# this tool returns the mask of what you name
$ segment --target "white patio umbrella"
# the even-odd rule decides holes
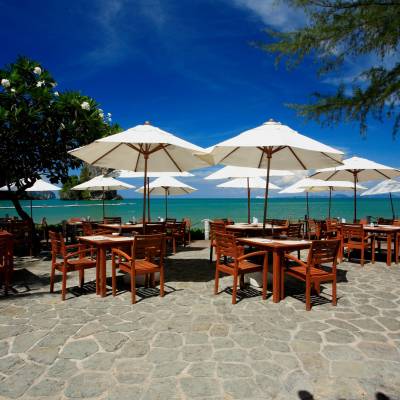
[[[55,185],[45,181],[41,179],[38,179],[31,187],[25,190],[25,192],[52,192],[61,190],[61,188]],[[33,214],[32,197],[30,200],[30,215],[33,222]],[[10,190],[13,191],[17,191],[17,187],[16,184],[14,184],[10,186]],[[0,187],[0,191],[7,191],[9,190],[7,186]]]
[[[126,183],[115,179],[111,177],[107,177],[103,175],[99,175],[85,182],[75,186],[70,190],[76,190],[81,191],[85,190],[92,191],[102,191],[102,203],[103,219],[105,215],[105,191],[114,190],[119,190],[132,189],[136,187]]]
[[[248,223],[250,223],[251,205],[251,189],[265,189],[266,184],[265,180],[259,177],[246,177],[244,178],[237,178],[217,185],[217,187],[222,188],[247,188],[248,210]],[[267,188],[276,190],[280,189],[280,187],[270,182]]]
[[[144,125],[138,125],[123,132],[119,133],[97,140],[86,146],[70,151],[70,154],[79,158],[90,164],[102,167],[127,170],[137,172],[139,171],[144,172],[143,211],[143,220],[145,223],[146,217],[146,184],[148,172],[155,172],[176,171],[181,172],[208,166],[208,162],[195,156],[194,153],[203,154],[205,150],[200,147],[181,139],[146,122]]]
[[[390,201],[393,219],[395,219],[395,210],[392,197],[392,193],[400,192],[400,182],[395,180],[386,180],[381,182],[375,186],[369,189],[360,195],[363,196],[374,195],[389,194]]]
[[[280,194],[289,193],[306,193],[306,198],[307,218],[309,218],[309,204],[308,193],[313,192],[318,192],[329,191],[329,199],[328,214],[328,218],[330,218],[331,211],[331,207],[332,191],[340,191],[353,190],[354,183],[347,181],[325,181],[317,179],[305,178],[279,192]],[[365,189],[367,188],[360,185],[357,185],[357,189]]]
[[[244,178],[265,177],[267,173],[266,169],[253,168],[245,167],[241,167],[228,165],[211,174],[203,179],[209,180],[228,179],[240,178]],[[270,170],[270,177],[278,177],[294,175],[293,172],[286,170]]]
[[[173,195],[182,195],[191,193],[198,190],[170,176],[163,176],[156,179],[150,183],[149,188],[149,194],[160,195],[165,195],[165,217],[168,218],[168,196],[172,194]],[[138,189],[137,188],[137,192],[144,192],[144,187],[142,187]]]
[[[374,180],[391,179],[400,176],[400,170],[377,163],[364,158],[356,157],[352,157],[343,161],[343,165],[333,168],[327,168],[316,171],[311,177],[328,181],[336,180],[353,180],[354,202],[354,221],[357,221],[357,182],[361,182],[365,181]]]
[[[268,188],[271,169],[280,170],[304,170],[341,165],[342,152],[298,133],[287,126],[275,121],[271,120],[253,129],[248,130],[232,138],[222,142],[209,149],[207,156],[199,155],[202,159],[219,164],[258,168],[266,168],[266,181],[263,224],[265,229],[265,221],[267,216],[268,196]]]

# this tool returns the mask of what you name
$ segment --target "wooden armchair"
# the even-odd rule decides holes
[[[241,287],[243,286],[244,278],[244,274],[260,271],[263,271],[263,281],[262,296],[264,300],[266,299],[267,289],[268,260],[266,251],[258,251],[246,254],[244,254],[244,247],[237,245],[235,237],[233,234],[225,234],[217,232],[215,235],[217,257],[216,262],[215,282],[214,295],[218,294],[219,282],[219,276],[220,272],[228,274],[233,276],[232,300],[232,304],[236,304],[237,298],[236,300],[238,280],[239,276]],[[256,256],[263,257],[263,264],[256,264],[248,259]]]
[[[288,220],[284,219],[266,219],[265,222],[273,226],[288,226],[289,222]]]
[[[172,244],[172,253],[175,254],[176,252],[177,243],[179,242],[183,243],[184,247],[186,246],[186,242],[185,240],[186,236],[185,231],[185,222],[183,221],[181,222],[177,222],[170,224],[166,223],[166,236],[167,242],[173,243]]]
[[[294,265],[289,266],[282,268],[281,283],[281,298],[285,298],[284,286],[286,274],[287,275],[305,282],[306,288],[306,311],[311,310],[311,289],[313,286],[317,293],[320,294],[320,284],[324,282],[332,282],[332,304],[336,306],[337,300],[337,295],[336,288],[337,278],[336,269],[340,240],[317,240],[312,242],[306,263],[302,261],[290,254],[285,254],[285,259],[294,262]],[[331,264],[331,270],[327,271],[320,266],[327,263]]]
[[[308,219],[307,222],[307,227],[308,227],[307,231],[308,239],[310,240],[314,239],[319,240],[320,238],[321,233],[320,224],[316,221],[313,219]]]
[[[337,220],[333,219],[326,219],[325,224],[326,224],[326,228],[324,233],[324,237],[327,238],[333,238],[338,237],[339,228],[339,224]]]
[[[225,234],[226,232],[226,225],[223,221],[219,222],[213,221],[215,222],[210,222],[210,259],[209,257],[210,263],[212,263],[213,257],[213,251],[216,246],[216,234],[219,233]]]
[[[301,238],[302,236],[302,232],[303,224],[301,223],[294,223],[290,222],[286,231],[286,233],[287,237],[292,238]]]
[[[13,270],[13,259],[12,261],[13,253],[13,240],[11,236],[7,235],[0,235],[0,267],[1,287],[4,283],[5,294],[7,295],[11,284],[11,278]]]
[[[375,235],[365,232],[362,224],[341,224],[341,231],[340,235],[341,239],[341,259],[344,255],[344,251],[347,247],[348,255],[348,259],[350,262],[350,254],[352,250],[360,250],[361,254],[361,266],[364,266],[365,256],[365,250],[371,249],[371,262],[374,263],[375,261]]]
[[[176,223],[176,218],[166,218],[165,220],[166,224],[172,223]]]
[[[145,224],[145,230],[146,234],[150,235],[157,234],[161,234],[165,233],[166,225],[166,223],[164,222],[149,222]]]
[[[154,274],[159,271],[160,277],[160,296],[164,297],[164,265],[165,243],[165,234],[156,234],[152,235],[136,235],[132,247],[131,256],[119,249],[112,248],[112,290],[113,296],[116,296],[116,272],[117,268],[130,275],[131,283],[131,301],[133,305],[136,301],[136,275],[144,275],[151,278],[152,286],[154,286]]]
[[[62,300],[65,301],[66,290],[67,273],[73,271],[79,271],[80,286],[83,287],[84,281],[84,273],[85,269],[94,268],[96,267],[96,276],[98,276],[97,264],[95,259],[93,257],[94,250],[83,245],[76,244],[72,245],[66,245],[62,234],[50,231],[49,233],[51,244],[52,260],[51,264],[50,287],[50,292],[54,293],[54,284],[55,270],[62,272]]]
[[[99,228],[94,228],[92,223],[87,221],[83,221],[82,224],[82,228],[83,234],[84,236],[101,235],[106,234],[110,234],[113,232],[111,231]]]

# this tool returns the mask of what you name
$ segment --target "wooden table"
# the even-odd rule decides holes
[[[97,255],[96,260],[96,294],[101,295],[102,298],[106,296],[106,249],[116,248],[128,245],[131,245],[134,239],[133,237],[129,237],[108,235],[94,235],[92,236],[79,236],[79,242],[94,248],[96,248]]]
[[[124,232],[128,233],[133,232],[137,232],[142,233],[143,229],[143,224],[111,224],[97,223],[96,226],[103,229],[108,230],[112,230],[114,231],[123,233]]]
[[[246,235],[257,234],[261,234],[263,231],[263,224],[261,223],[256,224],[240,223],[236,223],[234,224],[230,224],[226,225],[226,230],[229,231]],[[275,232],[278,234],[288,229],[286,226],[280,226],[276,225],[266,224],[265,227],[265,231],[269,233]]]
[[[282,240],[267,238],[261,238],[255,237],[253,238],[239,238],[237,239],[239,243],[262,249],[273,253],[273,302],[278,303],[281,298],[280,289],[282,264],[284,260],[284,253],[289,253],[294,251],[307,249],[310,248],[312,242],[308,240],[304,240],[300,239],[296,240]]]
[[[398,234],[400,234],[400,226],[390,225],[378,225],[374,226],[364,225],[364,229],[366,232],[378,234],[382,235],[382,234],[386,236],[387,246],[387,266],[391,266],[392,256],[392,240],[394,243],[395,262],[397,265],[399,256],[398,252],[399,250],[398,239]]]

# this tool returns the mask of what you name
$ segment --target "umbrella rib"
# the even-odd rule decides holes
[[[169,153],[164,146],[161,146],[161,149],[164,150],[164,151],[175,166],[181,173],[182,171],[182,170],[172,157]]]
[[[322,154],[326,157],[330,159],[340,165],[341,165],[340,162],[339,162],[332,157],[327,154],[328,153],[322,152],[320,153]]]
[[[288,148],[293,155],[305,171],[306,170],[308,169],[300,159],[297,155],[292,148],[293,147],[288,147]]]
[[[383,176],[387,179],[390,179],[390,177],[386,175],[377,169],[375,169],[375,171]]]
[[[264,150],[263,148],[259,148],[261,151],[261,155],[260,160],[258,166],[258,168],[260,168],[262,164],[262,162],[264,155]]]
[[[235,148],[220,160],[220,163],[230,156],[236,151],[240,148],[238,147]]]
[[[105,157],[109,154],[115,150],[120,146],[123,144],[121,143],[118,144],[114,147],[108,151],[100,157],[89,164],[94,164],[101,160],[101,159]]]
[[[156,146],[153,150],[149,151],[149,154],[152,154],[160,150],[164,149],[169,146],[171,145],[168,144],[160,144]]]
[[[140,149],[138,149],[138,156],[136,162],[135,168],[134,171],[137,172],[137,170],[139,162],[140,156],[142,153],[142,144],[140,144]]]

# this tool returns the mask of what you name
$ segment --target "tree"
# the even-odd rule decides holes
[[[322,75],[341,71],[346,61],[354,60],[360,62],[360,57],[368,56],[373,59],[375,65],[369,67],[364,64],[348,85],[343,80],[336,92],[327,94],[315,93],[310,104],[292,105],[304,118],[316,120],[323,125],[333,125],[342,120],[359,122],[361,134],[365,134],[367,130],[367,119],[370,115],[381,121],[387,119],[393,122],[393,135],[397,133],[400,126],[399,102],[400,98],[400,61],[398,55],[400,35],[400,1],[378,0],[279,0],[305,11],[308,21],[306,26],[290,32],[268,32],[273,39],[273,42],[260,44],[263,49],[277,54],[277,63],[284,57],[289,68],[295,67],[307,57],[312,57],[318,65],[318,74]]]
[[[94,100],[77,92],[66,92],[62,93],[55,90],[56,82],[48,71],[38,63],[25,57],[20,57],[13,63],[0,70],[0,171],[0,186],[17,184],[17,192],[6,191],[0,193],[3,198],[11,199],[20,217],[26,220],[30,217],[20,206],[19,199],[24,190],[30,187],[41,177],[47,177],[52,183],[63,182],[67,181],[69,168],[79,168],[82,162],[68,154],[68,150],[87,144],[112,132],[113,128],[110,124],[111,118],[105,118],[102,111]]]

